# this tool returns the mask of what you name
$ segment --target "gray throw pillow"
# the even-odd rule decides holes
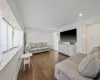
[[[30,47],[32,48],[36,48],[36,45],[38,44],[34,43],[30,43]]]
[[[47,43],[45,42],[40,43],[42,44],[42,47],[47,47]]]
[[[37,48],[41,48],[42,47],[41,43],[37,43]]]
[[[97,76],[100,71],[100,52],[96,52],[92,55],[93,54],[89,54],[83,59],[79,65],[78,70],[81,75],[85,77],[94,78]]]

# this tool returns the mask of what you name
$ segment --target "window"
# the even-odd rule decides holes
[[[20,35],[19,30],[15,29],[14,30],[13,44],[13,47],[19,46],[20,39]]]
[[[2,20],[0,28],[0,53],[3,53],[8,50],[14,47],[16,47],[22,45],[22,43],[23,39],[22,41],[23,37],[22,39],[23,35],[22,36],[23,32],[15,28],[9,24],[3,19]]]
[[[1,27],[1,32],[0,30],[1,34],[1,51],[2,53],[7,50],[7,25],[6,21],[2,20]]]
[[[8,50],[12,48],[12,43],[13,45],[12,38],[12,26],[8,25]]]
[[[20,31],[20,45],[23,45],[23,33],[24,32]]]

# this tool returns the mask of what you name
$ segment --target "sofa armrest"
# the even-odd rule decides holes
[[[87,53],[79,52],[76,54],[85,54]]]
[[[25,50],[30,50],[32,48],[29,46],[25,48],[27,49]]]

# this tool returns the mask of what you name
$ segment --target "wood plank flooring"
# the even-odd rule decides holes
[[[55,80],[54,73],[54,68],[55,64],[57,64],[59,62],[68,58],[68,56],[63,55],[57,52],[58,51],[51,50],[50,52],[46,52],[37,54],[34,54],[31,58],[32,63],[31,68],[32,69],[28,69],[28,67],[26,64],[26,70],[25,71],[22,69],[20,69],[17,80]]]

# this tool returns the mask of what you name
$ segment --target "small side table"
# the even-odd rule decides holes
[[[29,69],[30,69],[30,65],[31,61],[30,58],[32,55],[32,53],[25,53],[27,54],[22,54],[20,58],[23,59],[24,65],[24,71],[25,69],[25,65],[28,64],[29,65]]]

